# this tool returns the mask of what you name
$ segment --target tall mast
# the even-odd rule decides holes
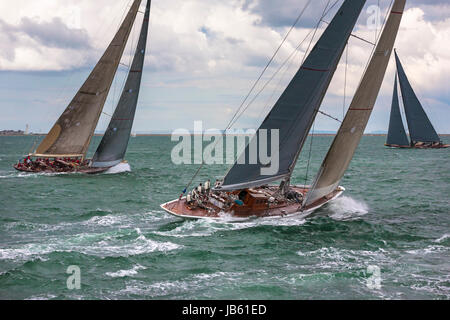
[[[138,43],[130,70],[120,99],[106,131],[94,155],[91,166],[94,167],[111,167],[121,162],[124,158],[128,144],[132,127],[138,100],[146,50],[151,1],[148,0]]]
[[[103,55],[73,99],[47,135],[38,147],[34,156],[47,157],[80,157],[84,158],[86,154],[107,97],[130,33],[140,6],[141,0],[135,0],[123,22],[115,36]]]
[[[385,26],[369,64],[364,74],[361,82],[355,94],[345,117],[321,166],[312,188],[305,199],[305,205],[308,205],[332,192],[338,185],[349,165],[358,146],[371,114],[384,78],[390,57],[400,24],[406,0],[396,0],[393,5],[391,12]]]
[[[261,185],[290,176],[297,160],[298,155],[303,146],[318,110],[327,90],[349,37],[355,25],[359,15],[366,1],[362,0],[346,0],[342,5],[292,80],[261,125],[253,139],[259,139],[261,132],[279,129],[279,165],[279,169],[277,173],[270,175],[262,175],[263,164],[243,164],[235,163],[224,179],[221,190],[231,190],[252,187]],[[251,142],[244,151],[243,155],[249,160]],[[268,140],[268,150],[272,150],[270,137]],[[257,154],[259,154],[259,146],[257,146]]]

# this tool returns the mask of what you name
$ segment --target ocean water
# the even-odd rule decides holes
[[[450,299],[450,149],[432,150],[405,150],[384,148],[384,137],[365,136],[342,182],[346,190],[343,196],[319,210],[314,217],[304,220],[295,217],[263,219],[234,223],[227,221],[185,221],[164,213],[158,205],[178,196],[198,166],[192,165],[177,166],[171,163],[170,150],[176,144],[168,137],[137,137],[131,139],[127,155],[129,165],[101,175],[61,174],[27,174],[15,172],[11,165],[32,147],[33,137],[0,137],[0,299]],[[333,137],[314,137],[310,157],[308,141],[296,167],[293,182],[301,184],[312,179]],[[72,290],[67,288],[68,266],[79,266],[81,288]],[[223,164],[203,169],[196,183],[219,176],[227,169]],[[100,139],[96,137],[91,145],[96,146]]]

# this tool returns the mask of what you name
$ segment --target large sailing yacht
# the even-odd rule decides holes
[[[365,3],[363,0],[346,0],[342,5],[298,71],[259,128],[255,136],[259,136],[261,132],[279,128],[279,170],[275,174],[262,175],[263,164],[241,164],[236,162],[221,181],[217,181],[213,189],[209,188],[209,182],[185,196],[186,188],[178,199],[162,204],[162,209],[173,215],[184,218],[220,218],[224,215],[239,218],[278,216],[301,214],[305,216],[341,195],[345,190],[339,184],[352,158],[366,127],[384,78],[401,20],[406,0],[395,0],[384,28],[370,61],[339,130],[321,166],[312,186],[300,185],[291,185],[291,176],[298,158],[348,40]],[[249,159],[251,141],[242,154]],[[280,186],[268,184],[281,179]]]
[[[92,160],[86,158],[87,151],[105,103],[135,20],[141,4],[141,0],[135,0],[115,36],[103,55],[73,99],[49,132],[34,152],[30,153],[23,163],[14,164],[14,168],[20,171],[31,172],[71,172],[94,173],[103,172],[123,161],[130,136],[138,99],[146,49],[151,1],[147,1],[146,9],[134,58],[120,99],[106,131],[96,151]]]
[[[426,149],[430,148],[435,149],[450,147],[450,145],[443,144],[440,138],[424,110],[413,89],[408,79],[396,51],[395,56],[398,76],[406,118],[409,130],[410,140],[409,141],[404,128],[399,105],[397,86],[397,73],[396,75],[394,85],[393,99],[392,101],[388,135],[385,145],[389,147],[398,148],[413,148]]]

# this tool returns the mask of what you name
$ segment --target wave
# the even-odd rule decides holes
[[[330,211],[329,215],[332,219],[340,221],[349,221],[358,219],[362,216],[366,215],[369,211],[369,207],[365,202],[356,200],[350,197],[346,196],[341,197],[334,200],[329,203],[326,210]]]
[[[435,240],[434,242],[441,243],[448,239],[449,237],[450,239],[450,234],[444,234],[443,236]]]
[[[155,252],[166,252],[182,248],[184,246],[169,242],[162,242],[148,239],[142,234],[136,238],[125,243],[120,239],[124,233],[110,234],[112,233],[103,233],[101,234],[81,234],[75,237],[57,238],[49,238],[46,242],[36,243],[30,243],[19,247],[11,248],[0,248],[0,260],[26,260],[56,252],[74,252],[101,257],[126,257]]]
[[[272,217],[256,218],[252,220],[246,219],[244,221],[224,216],[221,220],[213,219],[208,219],[188,220],[181,222],[182,224],[171,230],[167,231],[154,231],[153,233],[158,235],[181,238],[186,237],[201,237],[210,236],[219,231],[232,231],[264,226],[300,226],[306,223],[306,220],[295,215],[291,216],[283,217]]]
[[[139,270],[144,270],[147,268],[140,265],[135,265],[132,269],[124,270],[120,270],[116,272],[106,272],[105,274],[108,276],[115,278],[121,278],[130,276],[135,275],[137,274]]]
[[[116,297],[128,297],[132,295],[152,297],[165,297],[169,295],[192,294],[193,291],[203,292],[209,288],[215,288],[233,282],[239,281],[245,273],[241,272],[217,272],[209,274],[205,273],[190,275],[182,280],[171,280],[149,283],[137,280],[132,280],[126,283],[126,288],[115,292]]]
[[[42,172],[38,173],[24,172],[20,172],[16,171],[18,172],[12,172],[8,174],[4,175],[0,175],[0,179],[19,178],[37,178],[43,176],[54,176],[58,175],[71,174],[69,173],[62,173],[64,172],[56,173],[48,173]]]
[[[120,163],[108,169],[105,173],[106,174],[114,174],[126,172],[131,172],[131,168],[129,164],[130,163]]]

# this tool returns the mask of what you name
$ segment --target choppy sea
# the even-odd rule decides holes
[[[11,165],[32,147],[34,137],[0,137],[0,299],[450,299],[450,149],[430,150],[403,150],[385,148],[383,136],[365,136],[341,184],[347,189],[344,195],[316,212],[315,216],[305,220],[295,217],[258,219],[243,222],[217,221],[185,221],[169,215],[161,210],[159,205],[178,196],[196,169],[197,165],[176,165],[171,162],[170,151],[176,143],[164,136],[139,136],[131,139],[127,154],[129,165],[101,175],[63,174],[28,174],[15,172]],[[333,137],[315,135],[310,159],[308,141],[298,163],[292,181],[299,184],[312,181]],[[203,169],[195,183],[222,175],[228,167],[214,164]],[[80,289],[68,289],[69,266],[78,266],[80,273]],[[99,143],[99,137],[94,137],[93,148]]]

